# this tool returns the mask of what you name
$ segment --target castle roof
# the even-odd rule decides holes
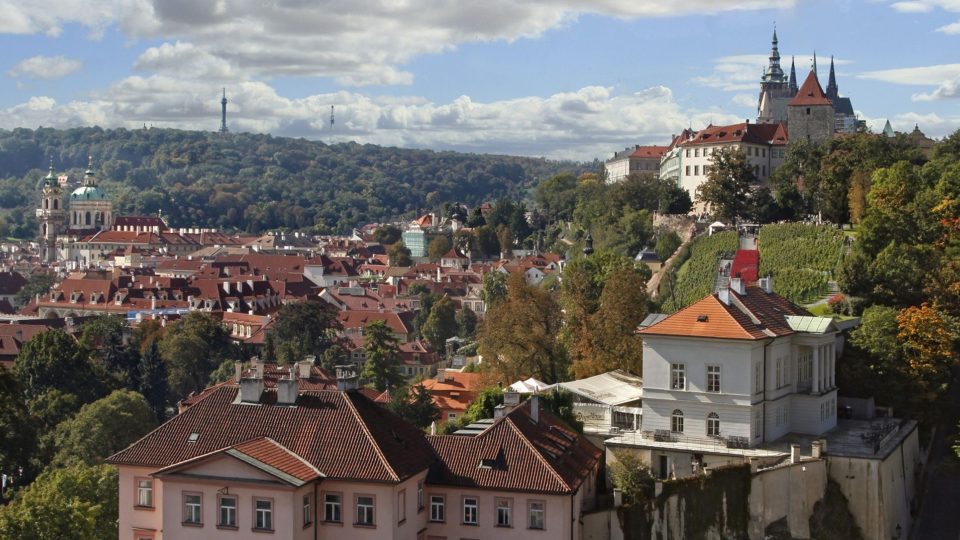
[[[795,97],[789,103],[790,106],[801,106],[832,105],[832,103],[827,97],[821,87],[815,71],[811,71],[808,75]]]
[[[745,122],[726,126],[710,126],[695,133],[691,139],[679,144],[683,147],[697,145],[732,143],[742,142],[747,143],[777,145],[787,145],[787,133],[782,124],[753,124]]]

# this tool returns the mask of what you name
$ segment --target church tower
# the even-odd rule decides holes
[[[776,29],[774,29],[771,45],[771,50],[768,64],[761,79],[761,87],[758,102],[757,123],[783,123],[787,121],[787,104],[792,96],[791,85],[780,64],[779,43]]]
[[[40,203],[36,211],[36,216],[39,223],[38,240],[40,248],[40,258],[42,262],[50,263],[56,261],[56,238],[63,230],[66,219],[66,212],[63,206],[63,194],[58,179],[54,174],[52,159],[48,175],[44,177]]]
[[[838,92],[838,88],[836,80],[833,55],[831,58],[828,83],[825,91],[828,98],[832,101],[839,97]]]

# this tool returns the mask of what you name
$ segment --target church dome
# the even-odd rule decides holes
[[[70,201],[101,201],[108,200],[107,195],[99,188],[95,186],[80,186],[70,194]]]

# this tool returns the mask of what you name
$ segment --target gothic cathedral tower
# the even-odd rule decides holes
[[[40,204],[36,211],[39,224],[38,238],[40,249],[40,258],[42,262],[53,262],[57,259],[56,241],[57,235],[62,232],[66,221],[66,211],[63,206],[63,193],[58,180],[54,174],[52,160],[48,174],[43,180]]]

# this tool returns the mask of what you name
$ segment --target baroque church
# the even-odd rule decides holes
[[[825,92],[819,82],[816,58],[814,53],[812,70],[802,85],[798,86],[794,59],[792,57],[789,76],[781,67],[777,33],[774,29],[769,63],[762,76],[758,104],[757,123],[766,124],[782,123],[786,125],[791,139],[806,138],[818,142],[836,133],[854,133],[859,126],[850,98],[840,96],[832,56],[828,82]]]
[[[91,157],[81,185],[70,193],[68,207],[63,198],[63,188],[68,185],[67,176],[55,177],[52,162],[48,174],[43,180],[40,205],[36,212],[39,224],[40,256],[43,262],[52,262],[57,260],[58,244],[62,245],[65,239],[77,238],[110,228],[113,220],[112,210],[112,202],[103,190],[97,186]]]

